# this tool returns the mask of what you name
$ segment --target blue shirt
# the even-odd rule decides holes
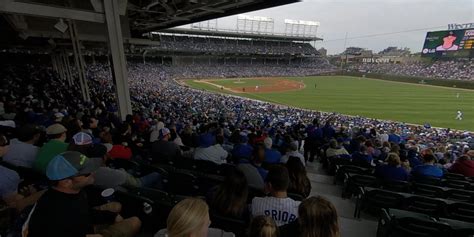
[[[323,136],[328,139],[330,139],[334,137],[336,132],[335,131],[333,127],[329,125],[325,125],[327,126],[324,126],[322,130],[323,130]]]
[[[391,165],[385,165],[387,164],[379,166],[378,166],[375,171],[375,175],[385,180],[408,181],[408,173],[404,168]]]
[[[440,168],[434,165],[419,165],[412,169],[412,174],[416,176],[428,176],[437,178],[441,178],[443,175],[443,170]]]
[[[236,145],[235,145],[232,151],[232,156],[235,157],[242,158],[246,158],[248,159],[252,157],[253,147],[247,144],[238,144]]]
[[[269,149],[265,148],[265,162],[273,164],[280,163],[280,159],[282,155],[281,154],[279,151],[273,149]]]
[[[0,165],[0,198],[3,198],[7,196],[12,194],[17,193],[18,186],[20,182],[20,178],[18,174],[16,172],[5,167]]]
[[[389,135],[388,141],[391,142],[398,144],[400,144],[401,140],[401,137],[396,134],[392,134],[394,133],[390,134]]]
[[[352,154],[352,162],[356,164],[366,166],[370,166],[373,158],[372,157],[372,156],[358,152],[356,152]]]

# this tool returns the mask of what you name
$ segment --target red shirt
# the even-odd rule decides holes
[[[110,157],[113,159],[123,159],[130,160],[132,156],[132,152],[131,149],[125,146],[121,145],[113,145],[112,149],[109,152]]]
[[[461,174],[467,177],[474,177],[474,161],[472,160],[457,160],[449,169],[450,172]]]

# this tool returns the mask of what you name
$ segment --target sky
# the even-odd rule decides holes
[[[270,17],[275,20],[274,31],[284,33],[285,29],[284,19],[316,21],[321,22],[317,32],[317,36],[323,38],[322,42],[315,43],[316,48],[324,47],[328,50],[328,54],[337,54],[343,52],[345,42],[347,47],[361,47],[378,52],[389,46],[406,47],[410,48],[412,52],[420,52],[426,35],[426,31],[447,30],[448,24],[455,23],[461,24],[474,22],[474,0],[305,0],[301,2],[248,13],[245,15]],[[218,27],[236,29],[237,21],[237,15],[218,19]],[[395,32],[405,32],[403,33],[391,34],[351,39],[355,37]],[[347,42],[344,40],[347,32]]]

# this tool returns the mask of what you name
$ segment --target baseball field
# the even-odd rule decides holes
[[[350,115],[358,115],[370,118],[383,119],[418,124],[430,123],[432,126],[474,131],[474,90],[461,89],[426,85],[396,82],[364,78],[341,76],[319,76],[315,77],[258,78],[190,80],[185,81],[187,85],[194,88],[208,90],[220,93],[226,93],[281,104],[320,111],[340,113]],[[456,119],[459,109],[462,113],[462,120]]]

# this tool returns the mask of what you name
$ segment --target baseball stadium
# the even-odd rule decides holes
[[[265,237],[469,237],[474,235],[474,44],[474,24],[448,24],[448,30],[437,27],[374,34],[342,39],[345,48],[339,53],[328,55],[326,40],[319,31],[323,26],[318,20],[336,28],[339,22],[313,18],[293,20],[315,3],[292,0],[205,1],[200,0],[0,0],[0,207],[0,236],[161,237],[204,237],[208,236]],[[417,39],[419,50],[385,45],[381,51],[345,45],[358,39],[371,40],[381,35],[394,36],[421,31],[427,37]],[[336,6],[350,10],[351,3],[344,0]],[[235,27],[218,26],[231,18]],[[274,17],[256,16],[266,13],[266,8]],[[278,12],[293,19],[282,19]]]

